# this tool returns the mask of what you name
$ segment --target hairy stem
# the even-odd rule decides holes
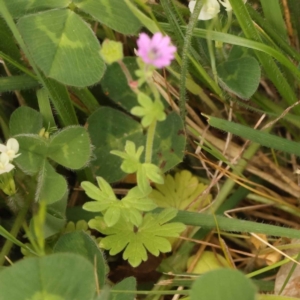
[[[147,131],[146,149],[145,154],[145,163],[151,163],[152,157],[153,144],[155,132],[157,122],[155,119],[150,125]]]
[[[179,104],[180,112],[181,117],[183,121],[185,121],[186,111],[185,107],[186,101],[186,81],[188,66],[188,58],[189,50],[191,42],[193,30],[197,22],[200,11],[202,6],[202,2],[198,0],[195,6],[195,7],[188,24],[185,37],[184,42],[182,53],[182,63],[181,67],[180,86]]]

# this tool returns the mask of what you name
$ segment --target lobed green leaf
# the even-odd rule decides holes
[[[112,227],[107,227],[102,218],[98,217],[88,223],[90,227],[99,231],[107,236],[100,241],[100,246],[110,251],[110,255],[114,255],[120,252],[125,248],[123,255],[123,259],[128,259],[129,263],[134,267],[138,266],[143,261],[147,261],[147,250],[153,255],[158,256],[161,251],[163,253],[171,251],[171,243],[164,237],[178,237],[179,233],[185,229],[184,225],[180,223],[174,223],[164,224],[175,217],[177,211],[174,209],[165,209],[159,214],[154,214],[148,213],[146,214],[142,223],[137,230],[134,230],[133,225],[123,221],[122,219]]]

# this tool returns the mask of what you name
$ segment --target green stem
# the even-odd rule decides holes
[[[154,120],[150,125],[148,128],[147,133],[146,147],[145,156],[145,163],[151,163],[152,157],[153,143],[154,139],[155,131],[157,120]]]
[[[20,70],[24,73],[28,75],[32,78],[36,80],[37,80],[37,76],[36,76],[30,71],[25,67],[16,61],[12,59],[12,58],[1,51],[0,52],[0,58],[1,58],[7,62],[14,66]]]
[[[27,198],[26,196],[26,201],[24,206],[18,213],[12,228],[11,229],[10,234],[14,237],[16,237],[19,232],[27,214],[29,207],[31,203],[29,196],[31,196],[31,194],[29,194]],[[13,242],[7,239],[4,244],[4,245],[1,250],[0,255],[0,266],[1,266],[5,263],[6,259],[6,257],[9,253],[13,245]]]
[[[190,291],[188,290],[180,290],[162,291],[149,291],[131,290],[133,291],[127,290],[111,290],[112,293],[121,294],[119,293],[126,294],[132,294],[149,295],[157,295],[155,294],[164,295],[178,295],[176,294],[183,295],[189,295]]]
[[[185,105],[186,103],[186,81],[188,66],[188,57],[193,31],[194,28],[197,22],[200,11],[203,4],[201,1],[197,0],[195,7],[187,27],[182,53],[182,64],[181,68],[180,85],[179,106],[180,110],[180,114],[183,121],[184,122],[185,121],[186,111]]]
[[[218,78],[216,66],[215,51],[214,47],[213,46],[213,42],[210,36],[209,32],[213,29],[218,17],[217,17],[212,20],[213,21],[209,24],[208,29],[207,42],[209,53],[211,64],[212,71],[213,73],[213,77],[216,84],[218,85]]]
[[[231,25],[232,21],[232,11],[231,9],[228,13],[227,11],[227,16],[228,16],[226,25],[224,27],[222,30],[223,33],[227,33]]]

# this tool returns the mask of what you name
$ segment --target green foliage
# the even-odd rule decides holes
[[[193,283],[192,288],[190,292],[190,300],[208,299],[221,300],[243,299],[246,300],[256,300],[256,289],[252,282],[241,273],[237,270],[225,269],[219,269],[221,270],[216,270],[206,273],[200,277]]]
[[[111,64],[115,62],[122,61],[123,57],[123,46],[121,42],[114,42],[116,41],[106,39],[102,44],[102,47],[100,51],[102,57],[107,64]]]
[[[109,184],[101,177],[97,177],[99,188],[89,182],[82,182],[81,185],[85,191],[88,196],[97,201],[87,202],[83,205],[83,209],[94,212],[103,212],[104,216],[104,221],[108,227],[114,226],[120,219],[130,222],[136,226],[140,225],[142,221],[142,217],[141,212],[153,210],[156,206],[151,199],[148,198],[148,194],[145,194],[137,187],[132,188],[128,193],[122,200],[118,200]]]
[[[13,112],[10,118],[9,124],[10,130],[10,134],[13,136],[19,134],[38,134],[42,128],[43,120],[42,116],[40,113],[35,110],[25,106],[22,106]]]
[[[10,126],[11,132],[19,142],[20,150],[21,155],[15,159],[16,165],[25,173],[31,175],[37,175],[37,187],[35,195],[36,201],[40,200],[44,200],[49,204],[57,201],[63,198],[67,190],[66,180],[62,176],[57,173],[48,160],[48,158],[68,168],[75,169],[79,169],[85,166],[89,161],[91,154],[91,147],[89,137],[85,129],[78,126],[68,127],[48,138],[39,135],[42,127],[43,119],[40,113],[27,107],[21,107],[12,114],[10,121]]]
[[[80,220],[75,223],[73,221],[69,221],[66,225],[63,233],[68,233],[76,231],[81,231],[89,233],[88,229],[88,225],[86,221],[84,220]]]
[[[68,168],[75,169],[79,169],[85,166],[89,160],[91,153],[91,148],[88,135],[86,131],[83,127],[76,126],[66,128],[55,134],[49,139],[47,139],[36,134],[19,134],[15,136],[20,145],[20,152],[23,154],[17,158],[16,162],[21,169],[26,173],[33,174],[37,173],[41,168],[46,158],[49,158],[58,163]]]
[[[38,179],[37,188],[35,196],[35,200],[41,200],[45,201],[49,204],[53,203],[63,198],[67,190],[67,183],[64,177],[56,172],[55,170],[47,160],[43,160],[42,164],[39,166],[40,168],[38,175]]]
[[[100,288],[103,288],[106,279],[107,267],[102,253],[99,249],[96,244],[91,238],[90,236],[85,233],[81,231],[77,232],[72,232],[65,234],[59,238],[55,245],[53,249],[54,253],[71,253],[75,254],[80,255],[88,260],[91,264],[95,266],[95,269],[97,273],[97,277]]]
[[[229,60],[224,62],[217,67],[218,77],[221,85],[228,91],[235,94],[241,98],[247,100],[254,94],[257,89],[259,85],[260,79],[260,68],[258,63],[256,59],[252,57],[243,57],[233,60]]]
[[[300,156],[300,152],[299,143],[285,139],[269,133],[251,128],[250,127],[225,120],[213,117],[208,117],[208,123],[212,126],[225,131],[230,132],[234,134],[250,140],[264,146],[268,147],[285,152],[293,154]]]
[[[71,102],[71,99],[66,86],[65,86],[57,81],[50,78],[46,78],[42,73],[40,75],[42,79],[44,87],[46,88],[50,98],[55,110],[57,111],[59,116],[59,120],[62,125],[67,126],[73,125],[78,123],[74,108]]]
[[[142,118],[141,125],[142,123],[143,127],[147,127],[153,122],[157,120],[158,121],[163,121],[166,119],[166,115],[164,112],[164,107],[160,100],[156,99],[154,101],[144,93],[139,93],[138,96],[138,101],[140,105],[141,106],[136,106],[131,109],[131,113],[134,115]]]
[[[124,291],[131,291],[136,290],[137,283],[135,278],[133,277],[130,277],[126,278],[112,287],[112,292],[110,295],[109,300],[132,300],[136,299],[134,294],[126,294],[124,293],[114,294],[113,291],[119,291],[117,290]]]
[[[186,225],[202,227],[192,239],[202,239],[209,230],[265,233],[269,235],[299,238],[299,230],[229,218],[210,214],[233,204],[221,206],[230,192],[235,199],[246,197],[235,190],[232,177],[224,183],[219,180],[219,191],[210,211],[199,213],[199,209],[210,204],[211,195],[201,196],[206,186],[188,171],[182,171],[173,176],[164,174],[183,160],[186,144],[186,131],[191,139],[201,135],[201,146],[210,161],[219,160],[233,169],[232,175],[242,176],[243,171],[259,146],[253,143],[243,152],[243,159],[232,165],[220,150],[220,140],[204,129],[203,121],[189,109],[189,119],[185,118],[186,88],[193,93],[189,108],[219,117],[209,117],[208,124],[279,151],[300,155],[298,143],[253,129],[254,119],[242,114],[235,114],[235,105],[230,108],[231,119],[240,121],[243,125],[223,120],[228,102],[225,91],[245,100],[251,99],[258,111],[273,114],[287,114],[286,106],[295,104],[300,73],[299,68],[300,56],[295,45],[299,45],[299,2],[290,0],[282,7],[289,10],[291,20],[285,17],[278,0],[269,5],[267,0],[257,1],[255,6],[242,0],[230,0],[234,14],[221,10],[219,22],[207,20],[198,23],[196,13],[191,17],[185,2],[176,0],[162,0],[153,5],[143,0],[0,0],[0,42],[1,73],[8,76],[0,78],[0,92],[14,91],[16,95],[2,94],[0,120],[3,138],[13,136],[19,141],[21,155],[14,160],[15,170],[9,174],[14,192],[6,202],[14,211],[13,219],[5,220],[11,227],[11,232],[0,225],[0,234],[7,239],[0,251],[0,262],[4,262],[6,257],[15,258],[9,253],[10,243],[14,243],[34,255],[42,257],[23,260],[0,270],[0,300],[67,300],[134,300],[131,290],[140,289],[134,278],[127,278],[110,289],[105,286],[107,270],[103,256],[85,222],[65,225],[70,219],[85,218],[91,228],[102,233],[100,245],[112,255],[124,251],[123,256],[134,268],[148,259],[148,252],[155,256],[172,250],[170,237],[178,237]],[[281,296],[257,295],[254,286],[246,277],[234,270],[219,270],[205,274],[194,282],[189,299],[277,299]],[[134,43],[142,26],[152,32],[167,32],[178,49],[175,62],[164,70],[156,70],[135,57],[123,57],[122,42],[126,55],[134,55]],[[177,271],[185,266],[195,243],[187,242],[176,248],[163,268],[168,272],[169,268]],[[194,271],[203,272],[226,264],[223,257],[206,251]],[[78,181],[91,200],[82,205],[86,213],[64,215],[67,204],[82,203],[82,194],[76,192]],[[297,115],[285,115],[291,126],[281,130],[297,140]],[[74,192],[70,198],[66,179],[55,170],[60,166],[74,170],[85,169],[70,176],[68,183]],[[298,208],[289,203],[278,202],[277,208],[298,216]],[[109,183],[118,181],[126,177],[126,182],[117,183],[115,187],[128,190],[121,200]],[[17,239],[22,223],[31,245],[27,246]],[[179,100],[181,119],[175,109],[162,98],[175,101]],[[117,256],[113,258],[114,272],[122,270]],[[268,86],[262,84],[257,92],[262,71]],[[33,213],[28,231],[24,219]],[[98,107],[109,100],[113,101],[113,107]],[[290,157],[279,156],[278,163],[290,161]],[[280,97],[268,99],[275,88]],[[21,107],[13,111],[16,104],[15,95]],[[298,115],[300,111],[297,105],[292,111]],[[198,13],[203,2],[197,1]],[[98,187],[91,183],[97,177]],[[29,107],[39,107],[39,113]],[[108,39],[101,47],[98,42]],[[139,123],[132,115],[142,118]],[[160,294],[159,287],[152,292]],[[116,109],[119,105],[126,113]],[[87,120],[86,128],[80,127]],[[154,210],[158,206],[167,208]]]
[[[269,80],[274,84],[279,93],[286,102],[287,104],[291,105],[297,101],[297,97],[293,88],[288,82],[286,78],[274,61],[274,60],[264,53],[262,53],[259,51],[255,51],[255,54],[267,75]],[[241,4],[240,0],[232,0],[230,2],[235,13],[238,22],[244,34],[249,40],[262,41],[262,37],[261,37],[250,16],[245,6]],[[298,116],[300,113],[300,108],[296,106],[295,110]],[[299,74],[293,72],[293,74],[299,78]]]
[[[19,90],[29,89],[37,87],[39,85],[37,81],[31,77],[27,75],[18,75],[20,76],[16,76],[6,77],[0,78],[0,91],[1,93],[10,91]]]
[[[173,168],[183,160],[186,143],[186,138],[183,121],[177,113],[174,112],[169,114],[164,122],[158,122],[156,127],[153,145],[152,163],[160,167],[164,173]]]
[[[57,8],[63,8],[68,6],[71,2],[71,0],[47,0],[31,1],[15,0],[13,1],[5,0],[7,6],[10,12],[14,18],[18,18],[24,15],[28,14],[35,13],[46,10]]]
[[[147,163],[143,163],[141,167],[142,167],[142,174],[144,173],[147,178],[152,182],[162,184],[164,181],[162,175],[162,173],[159,167],[153,164]],[[137,176],[139,177],[139,169],[138,172]],[[138,183],[139,185],[139,181],[138,179]]]
[[[166,209],[158,214],[147,213],[144,218],[142,224],[135,229],[133,225],[121,219],[114,227],[107,227],[102,217],[97,217],[89,222],[90,227],[108,236],[101,240],[100,247],[109,250],[111,255],[114,255],[120,252],[124,249],[123,258],[128,261],[134,267],[138,266],[143,261],[147,261],[147,251],[157,257],[161,252],[163,253],[171,251],[171,245],[166,237],[178,237],[180,233],[186,228],[182,223],[173,223],[165,224],[176,216],[177,212],[175,209]]]
[[[49,95],[46,89],[44,88],[40,88],[42,89],[37,90],[36,94],[38,102],[40,112],[43,117],[43,122],[44,128],[48,128],[46,129],[45,130],[46,135],[48,134],[47,131],[53,131],[56,129],[56,123],[53,115],[52,108],[50,102]]]
[[[100,83],[103,90],[108,96],[112,100],[123,108],[129,111],[136,105],[136,95],[131,89],[128,84],[126,77],[123,72],[119,64],[118,63],[114,63],[108,66],[106,71]],[[134,75],[134,71],[138,68],[135,58],[131,57],[124,57],[123,62],[125,64],[133,78],[134,79],[138,78]]]
[[[127,140],[134,142],[136,146],[143,145],[144,138],[141,125],[123,113],[111,108],[106,107],[102,107],[91,115],[88,119],[88,131],[90,135],[92,144],[95,146],[94,151],[95,159],[92,166],[94,172],[96,176],[100,176],[106,179],[107,181],[112,182],[119,180],[126,174],[119,168],[122,159],[114,155],[110,154],[110,150],[119,150],[123,151],[125,144]]]
[[[102,108],[88,119],[89,126],[88,129],[90,133],[93,145],[96,146],[95,153],[97,157],[95,164],[95,171],[96,175],[101,176],[110,182],[116,181],[124,176],[123,172],[117,168],[111,167],[120,164],[120,159],[107,153],[110,151],[123,151],[124,145],[128,140],[134,142],[136,146],[144,145],[144,138],[142,134],[142,127],[126,116],[127,121],[125,124],[125,115],[107,108]],[[170,113],[164,122],[158,122],[156,128],[153,146],[152,159],[153,164],[160,166],[164,173],[169,170],[182,161],[186,143],[183,123],[180,117],[175,113]],[[124,108],[129,111],[136,105],[136,96],[128,85],[127,80],[119,65],[115,63],[109,66],[105,75],[101,82],[102,87],[105,93],[113,100]],[[125,58],[124,62],[129,71],[133,74],[137,67],[136,60],[132,58]],[[134,123],[137,131],[136,135],[132,136]],[[117,129],[114,125],[114,120],[118,120],[119,125]],[[151,108],[154,103],[149,98]],[[163,108],[159,105],[159,111]],[[112,136],[116,137],[112,142]],[[142,93],[142,96],[149,97]],[[164,111],[160,113],[164,116]],[[128,127],[125,132],[126,125]],[[117,176],[114,178],[115,172]],[[118,141],[118,146],[115,142]]]
[[[35,135],[31,134],[32,135],[24,134],[20,134],[15,136],[15,137],[19,143],[20,147],[20,151],[21,155],[14,160],[18,166],[24,173],[32,175],[37,173],[40,169],[47,156],[48,145],[48,141],[44,138],[36,134]]]
[[[94,149],[94,154],[96,158],[93,162],[94,175],[103,177],[109,182],[113,182],[119,180],[125,176],[124,172],[117,167],[123,162],[120,158],[110,153],[117,153],[121,155],[126,155],[123,151],[127,141],[131,141],[138,147],[143,145],[145,139],[141,125],[119,111],[109,108],[103,107],[92,114],[88,119],[88,129]],[[184,134],[182,121],[176,112],[169,114],[164,122],[159,122],[156,128],[153,146],[153,164],[160,166],[164,172],[169,170],[182,161],[184,153],[186,139]],[[134,170],[136,165],[131,165],[130,172]],[[118,126],[116,126],[115,120],[118,120]]]
[[[119,32],[125,34],[135,34],[140,29],[141,25],[137,18],[131,12],[123,1],[115,0],[108,0],[110,1],[102,0],[73,0],[73,3],[79,8],[86,13],[90,14],[94,19]]]
[[[224,268],[230,268],[231,266],[224,257],[224,256],[220,255],[220,254],[209,251],[204,251],[199,259],[194,266],[192,273],[199,274],[203,274],[210,271],[217,269]],[[196,255],[194,255],[189,258],[189,259],[187,264],[189,268],[196,258]]]
[[[136,149],[136,144],[131,141],[127,140],[125,146],[125,152],[118,151],[114,150],[109,153],[119,156],[123,159],[122,163],[120,167],[124,172],[129,174],[137,172],[140,164],[140,157],[144,150],[144,146],[141,146]]]
[[[19,300],[23,299],[34,300],[42,299],[53,300],[72,300],[76,299],[85,300],[91,300],[94,295],[96,286],[95,285],[93,264],[79,255],[69,253],[67,254],[62,253],[36,258],[30,258],[23,260],[0,272],[0,300]],[[15,283],[12,289],[12,283]],[[23,280],[15,280],[19,278]]]
[[[211,215],[204,213],[183,211],[179,211],[177,215],[174,220],[176,222],[181,222],[187,225],[195,226],[199,226],[205,228],[211,229],[215,229],[217,223],[220,230],[228,231],[262,233],[262,234],[278,236],[286,237],[291,238],[300,238],[300,232],[296,229],[288,228],[272,225],[255,222],[236,219],[229,219],[229,218],[217,215]]]
[[[65,216],[66,208],[68,200],[68,192],[67,189],[64,195],[60,200],[50,204],[47,203],[46,219],[43,227],[44,233],[44,238],[46,239],[62,231],[66,223],[66,218]]]
[[[201,194],[207,186],[200,182],[198,178],[192,175],[192,173],[186,170],[182,170],[184,171],[177,172],[174,177],[168,174],[164,177],[164,184],[155,184],[155,189],[152,190],[150,197],[159,207],[171,207],[175,208],[179,210],[185,210],[188,208],[189,211],[197,211],[202,208],[209,204],[211,200],[211,195],[201,196]]]
[[[89,27],[80,17],[70,10],[64,9],[59,10],[52,10],[23,17],[18,21],[18,27],[25,42],[36,64],[44,73],[48,77],[52,78],[65,84],[79,87],[83,87],[94,84],[100,80],[105,70],[105,66],[99,52],[100,48],[99,43]]]
[[[141,145],[136,151],[136,147],[134,143],[130,141],[126,141],[125,152],[117,151],[111,151],[111,153],[120,157],[124,159],[121,165],[121,169],[125,172],[130,174],[131,173],[137,173],[137,184],[141,191],[145,194],[149,194],[151,190],[147,179],[157,183],[163,183],[163,179],[162,177],[161,170],[156,165],[149,163],[140,163],[140,157],[144,148]]]
[[[83,127],[74,126],[72,127],[64,128],[63,130],[53,135],[50,139],[48,151],[48,157],[54,161],[67,168],[74,169],[79,169],[85,166],[89,160],[91,153],[90,139],[86,131]]]

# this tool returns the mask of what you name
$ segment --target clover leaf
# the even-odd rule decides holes
[[[136,228],[131,224],[121,219],[112,227],[108,227],[101,216],[89,221],[89,226],[107,236],[101,240],[99,245],[100,247],[110,251],[110,255],[114,255],[120,252],[124,249],[123,258],[129,261],[129,262],[133,267],[137,267],[142,261],[147,261],[147,251],[157,257],[160,253],[165,253],[171,251],[171,244],[166,237],[178,237],[181,232],[185,229],[185,225],[177,222],[165,224],[176,216],[177,210],[169,207],[158,214],[148,213],[144,216],[142,224]]]
[[[140,92],[138,95],[138,101],[140,105],[141,106],[136,106],[131,109],[131,113],[136,116],[141,117],[142,117],[142,119],[141,123],[143,127],[148,127],[152,122],[157,120],[159,121],[163,121],[166,119],[166,115],[164,111],[164,107],[162,103],[159,99],[155,99],[154,101],[149,97],[145,94]]]
[[[136,150],[136,146],[134,142],[130,141],[126,141],[125,150],[125,152],[114,150],[109,152],[112,154],[119,156],[119,157],[123,158],[123,161],[121,165],[121,168],[124,172],[129,174],[134,173],[138,170],[138,167],[140,163],[140,157],[145,147],[141,146]]]

